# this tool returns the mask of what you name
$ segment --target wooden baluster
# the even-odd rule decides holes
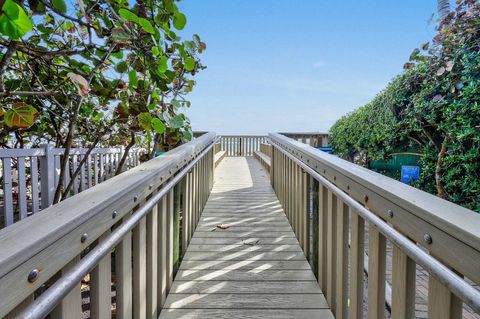
[[[285,212],[287,215],[288,217],[287,208],[287,179],[288,169],[287,164],[286,157],[282,152],[282,168],[280,174],[281,172],[282,178],[282,189],[283,205]]]
[[[192,171],[192,181],[191,188],[192,197],[191,195],[192,215],[192,219],[191,236],[192,238],[195,231],[197,223],[196,222],[196,199],[197,195],[196,180],[196,166],[193,166]]]
[[[27,217],[27,213],[26,182],[25,161],[25,157],[18,157],[17,162],[18,184],[18,197],[19,219],[23,219]]]
[[[87,158],[86,166],[87,170],[87,188],[89,188],[93,186],[92,177],[92,155],[89,155]]]
[[[462,304],[461,300],[457,297],[444,285],[433,276],[431,274],[429,277],[428,292],[428,318],[443,319],[458,319],[462,318]]]
[[[348,311],[348,248],[349,212],[349,207],[339,198],[337,198],[337,231],[336,229],[337,237],[336,241],[337,253],[336,266],[337,266],[336,289],[336,308],[335,319],[347,319]]]
[[[310,218],[308,208],[309,200],[308,185],[309,187],[308,180],[309,176],[302,168],[301,171],[301,203],[302,225],[302,231],[303,249],[306,257],[310,260],[309,251],[310,251],[309,246],[309,216]]]
[[[181,241],[182,251],[182,255],[185,254],[189,241],[189,222],[190,218],[189,213],[189,191],[190,193],[189,186],[189,181],[190,175],[188,172],[183,179],[181,183],[182,191],[182,234]]]
[[[301,244],[301,242],[299,234],[298,224],[299,206],[298,208],[299,197],[298,172],[298,168],[297,164],[293,161],[292,162],[292,173],[293,171],[292,178],[292,205],[293,203],[292,210],[293,215],[292,222],[292,227],[296,236],[296,237],[300,244]]]
[[[133,230],[133,318],[138,319],[146,319],[146,245],[146,217],[143,217]]]
[[[167,292],[166,288],[167,278],[167,274],[166,270],[167,266],[167,198],[166,196],[162,198],[158,205],[158,255],[157,288],[158,289],[157,298],[157,303],[159,308],[163,307],[166,297]]]
[[[272,152],[271,159],[270,178],[270,182],[274,191],[277,195],[278,198],[278,189],[276,183],[276,165],[277,163],[276,154]]]
[[[157,319],[159,313],[157,303],[157,294],[158,290],[157,286],[158,280],[157,281],[158,258],[158,205],[155,205],[151,212],[147,215],[146,224],[146,265],[147,263],[146,272],[146,287],[147,291],[146,298],[146,307],[147,311],[146,316],[147,319]]]
[[[98,185],[99,183],[100,178],[99,177],[99,156],[98,154],[94,154],[93,157],[93,179],[94,185]]]
[[[105,179],[105,169],[104,154],[99,154],[99,167],[100,165],[99,173],[99,183],[103,182]]]
[[[189,190],[188,194],[189,194],[188,200],[188,204],[189,224],[189,238],[188,243],[191,239],[195,230],[194,215],[194,201],[193,203],[194,195],[194,177],[193,170],[192,168],[188,174],[189,176],[189,181],[188,179],[189,184],[188,188]]]
[[[298,170],[299,172],[298,166],[294,161],[293,164],[293,189],[292,187],[293,198],[294,208],[293,206],[294,220],[294,229],[297,239],[301,246],[301,239],[299,218],[300,213],[299,204],[300,199],[299,190],[300,188],[298,174],[299,176]]]
[[[288,190],[289,198],[289,208],[290,222],[294,230],[294,220],[295,214],[294,216],[295,204],[295,198],[294,189],[295,185],[294,172],[294,162],[291,160],[289,160],[289,192]]]
[[[349,318],[352,319],[363,319],[363,308],[364,274],[364,248],[365,224],[363,218],[359,216],[356,210],[352,209],[351,212],[351,232],[350,239],[351,237],[350,254],[350,265],[351,270],[350,279],[350,295]]]
[[[285,191],[285,196],[287,196],[287,201],[288,217],[290,221],[290,225],[293,225],[292,210],[292,161],[288,158],[286,158],[287,162],[287,175],[288,173],[287,180],[287,186],[286,184],[287,189]]]
[[[392,270],[392,312],[391,310],[392,319],[415,319],[415,291],[416,269],[415,262],[409,257],[399,248],[395,245],[393,245]]]
[[[385,318],[385,279],[386,257],[386,239],[373,225],[369,225],[368,267],[368,319],[381,319]]]
[[[77,319],[81,317],[82,313],[82,309],[81,304],[82,304],[81,289],[81,283],[79,282],[62,300],[55,308],[50,315],[52,319]],[[77,256],[62,269],[60,273],[63,274],[68,271],[76,265],[80,260],[80,256]]]
[[[109,253],[100,261],[90,274],[90,317],[100,319],[111,318],[111,255]],[[100,242],[111,233],[107,231],[97,240]]]
[[[32,156],[30,159],[31,177],[31,183],[32,205],[32,213],[34,214],[38,212],[40,207],[39,202],[39,194],[38,173],[38,160],[36,156]]]
[[[291,166],[290,160],[289,158],[285,156],[285,202],[285,211],[287,215],[288,220],[291,226],[292,222],[291,217],[290,212],[291,214],[290,206],[291,200],[290,202],[291,194],[290,190],[291,172],[290,168]]]
[[[196,195],[195,202],[195,214],[196,212],[195,219],[196,225],[198,225],[199,218],[200,214],[201,191],[200,187],[201,183],[201,170],[200,163],[197,163],[195,166],[196,173],[195,184]]]
[[[319,183],[318,198],[318,264],[318,278],[319,284],[321,289],[325,292],[327,288],[327,251],[328,219],[328,189]]]
[[[4,207],[3,211],[4,217],[4,225],[7,226],[13,224],[14,220],[13,208],[12,181],[11,158],[3,158],[3,179]]]
[[[174,192],[172,188],[167,195],[167,227],[166,231],[167,239],[167,260],[166,269],[167,277],[166,288],[167,294],[170,289],[173,282],[174,271],[173,266],[174,241],[173,235],[174,229],[174,215],[173,217],[174,211]]]
[[[327,288],[324,292],[327,298],[327,300],[333,312],[336,313],[336,285],[337,269],[336,265],[337,245],[336,241],[337,237],[337,225],[336,221],[337,217],[337,198],[335,194],[328,190],[328,199],[327,234]]]
[[[116,318],[121,319],[128,319],[132,318],[132,266],[132,232],[128,232],[123,238],[122,240],[115,249],[116,291]],[[125,222],[127,217],[123,218]]]

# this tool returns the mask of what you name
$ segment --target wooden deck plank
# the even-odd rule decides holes
[[[190,309],[194,308],[205,309],[217,308],[252,309],[323,309],[328,308],[326,301],[322,294],[274,294],[270,293],[266,294],[221,294],[216,293],[212,294],[170,294],[165,304],[164,308],[183,308]]]
[[[244,269],[250,271],[254,269],[255,270],[267,269],[272,270],[280,270],[284,269],[293,270],[301,270],[305,269],[310,270],[310,266],[306,260],[296,261],[264,261],[266,262],[252,260],[238,261],[191,261],[185,260],[180,266],[180,270],[186,269],[191,270],[203,270],[207,269],[212,270],[221,270],[240,269]]]
[[[277,270],[259,269],[258,271],[234,270],[223,270],[214,271],[210,270],[182,270],[177,273],[176,280],[187,281],[204,281],[208,280],[225,281],[304,281],[310,280],[315,282],[316,278],[310,270]]]
[[[274,309],[266,309],[262,310],[250,309],[166,309],[162,312],[161,319],[168,319],[180,318],[185,319],[198,319],[202,318],[221,319],[269,319],[273,318],[280,319],[289,319],[293,318],[300,319],[332,319],[334,318],[330,310],[326,309],[319,310],[317,309],[313,310],[297,309],[284,309],[280,310]]]
[[[189,293],[196,294],[208,294],[206,293],[217,294],[221,293],[228,294],[285,294],[288,289],[288,294],[316,294],[323,295],[314,281],[239,281],[225,280],[223,281],[175,281],[172,287],[172,292],[185,294]]]
[[[249,236],[250,237],[239,237],[241,238],[233,237],[234,238],[222,237],[218,238],[212,237],[193,237],[190,243],[192,245],[208,244],[211,245],[248,245],[252,244],[259,245],[286,245],[284,244],[293,245],[298,245],[298,242],[296,238],[280,237],[269,237],[265,238]]]
[[[285,231],[265,232],[259,231],[261,232],[249,230],[251,231],[229,232],[212,231],[208,232],[199,232],[194,234],[193,238],[197,237],[202,238],[231,238],[244,239],[252,237],[267,238],[297,238],[291,230]]]
[[[311,318],[329,319],[333,318],[323,294],[303,253],[282,208],[271,187],[268,174],[255,158],[226,157],[215,170],[215,183],[196,230],[188,247],[159,319],[186,318]],[[218,224],[229,224],[229,229],[217,229]]]

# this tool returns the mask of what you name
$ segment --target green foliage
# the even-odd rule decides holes
[[[11,39],[16,40],[20,39],[27,33],[32,30],[32,22],[25,12],[23,8],[14,1],[12,0],[5,0],[0,15],[0,32]]]
[[[397,149],[416,148],[424,155],[419,188],[474,210],[480,212],[480,41],[480,6],[475,1],[465,0],[459,3],[455,11],[449,14],[440,26],[439,31],[432,44],[424,44],[421,49],[415,49],[405,67],[405,72],[396,77],[372,102],[345,116],[335,123],[331,130],[331,142],[337,154],[351,160],[366,159],[388,159],[388,154]]]
[[[198,56],[207,48],[198,35],[194,35],[190,40],[182,38],[173,31],[183,29],[187,21],[185,15],[180,12],[174,0],[131,1],[117,0],[100,1],[92,0],[67,1],[63,0],[30,0],[23,2],[5,0],[0,13],[0,45],[3,55],[4,70],[0,75],[0,97],[2,104],[0,115],[0,147],[34,147],[41,143],[53,143],[58,147],[99,144],[104,146],[135,143],[145,147],[153,153],[154,149],[167,150],[190,139],[192,134],[189,120],[183,113],[183,109],[191,105],[186,98],[196,84],[192,77],[204,68]]]

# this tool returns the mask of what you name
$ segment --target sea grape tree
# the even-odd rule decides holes
[[[140,143],[151,151],[167,149],[191,138],[189,119],[182,112],[183,108],[191,106],[186,96],[194,87],[193,75],[204,68],[197,56],[207,48],[198,35],[193,35],[192,39],[183,40],[177,33],[185,27],[187,19],[180,11],[175,0],[80,0],[69,2],[65,0],[0,0],[0,45],[2,52],[0,63],[0,97],[2,101],[0,111],[0,146],[5,147],[34,147],[42,143],[53,143],[58,147],[63,147],[67,155],[71,147],[80,146],[91,148],[100,145],[124,145],[128,148]],[[54,200],[58,201],[66,190],[61,181]],[[62,157],[61,167],[65,167],[66,156]],[[63,181],[64,168],[59,179]]]

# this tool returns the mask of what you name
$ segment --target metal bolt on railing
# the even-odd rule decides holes
[[[424,233],[424,240],[426,243],[430,245],[431,243],[432,245],[433,239],[430,234],[426,233],[425,235]]]
[[[29,283],[32,283],[36,281],[39,275],[39,270],[37,269],[33,269],[28,275],[27,279]]]
[[[88,234],[86,233],[84,233],[82,234],[80,239],[81,243],[85,243],[88,237]]]

